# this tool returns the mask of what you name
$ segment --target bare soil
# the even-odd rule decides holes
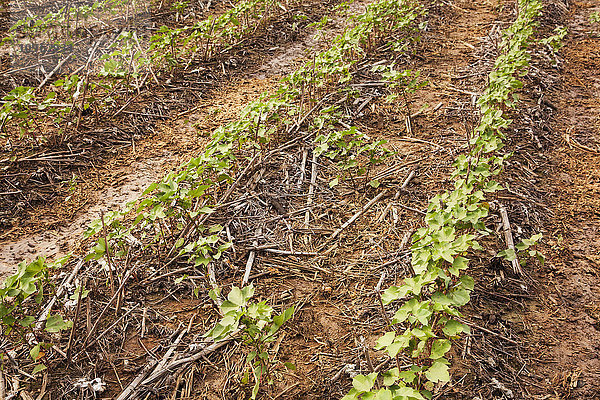
[[[538,297],[527,305],[522,318],[529,328],[525,336],[542,360],[534,369],[547,385],[552,385],[555,398],[590,399],[600,398],[600,360],[598,356],[600,341],[600,277],[600,41],[598,24],[590,24],[590,14],[600,11],[597,2],[583,1],[570,3],[567,12],[561,13],[562,21],[569,29],[570,34],[561,53],[562,65],[554,85],[547,90],[546,98],[555,109],[551,114],[548,134],[551,142],[545,154],[546,164],[538,170],[537,185],[545,193],[550,212],[544,228],[547,239],[548,264],[542,269],[533,273],[539,286]]]

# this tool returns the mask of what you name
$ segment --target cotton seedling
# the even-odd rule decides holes
[[[216,341],[222,340],[234,332],[241,331],[240,341],[249,349],[246,358],[246,370],[242,383],[248,383],[251,375],[254,382],[251,399],[256,399],[261,383],[265,382],[272,384],[271,372],[276,363],[269,351],[269,344],[277,339],[277,334],[281,326],[294,315],[294,306],[287,309],[280,315],[273,315],[274,309],[265,302],[250,302],[254,294],[254,287],[251,285],[243,288],[233,287],[228,295],[227,300],[222,303],[220,307],[223,318],[206,335]],[[216,299],[217,294],[213,292],[210,296]]]

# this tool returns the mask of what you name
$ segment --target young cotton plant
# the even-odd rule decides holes
[[[519,259],[520,264],[524,265],[525,261],[524,260],[527,256],[531,258],[538,258],[539,263],[543,265],[545,261],[545,257],[542,253],[535,249],[530,249],[539,243],[542,238],[542,234],[539,233],[532,236],[528,239],[526,238],[516,245],[514,249],[510,248],[501,251],[496,254],[496,257],[500,257],[510,262],[514,260]]]
[[[271,0],[244,0],[236,3],[232,8],[217,16],[211,16],[192,25],[174,29],[163,25],[151,39],[150,53],[153,61],[159,64],[165,61],[171,66],[175,66],[183,61],[190,62],[198,56],[204,60],[208,60],[240,43],[258,30],[260,26],[266,24],[269,18],[286,9],[282,2]]]
[[[205,335],[216,341],[222,340],[239,331],[241,341],[249,350],[246,357],[246,371],[242,380],[243,383],[248,383],[251,375],[254,381],[251,398],[255,399],[260,388],[261,382],[267,381],[269,385],[273,383],[271,372],[276,363],[273,355],[269,353],[269,344],[277,339],[277,332],[284,323],[294,316],[294,306],[285,310],[282,314],[273,316],[274,309],[265,302],[250,302],[254,294],[254,286],[250,285],[241,289],[237,287],[233,287],[226,300],[221,304],[220,308],[223,318]],[[213,300],[217,300],[217,294],[212,290],[210,294]]]
[[[353,68],[356,63],[378,47],[392,32],[395,37],[384,45],[391,46],[398,52],[405,52],[411,42],[418,40],[415,34],[419,30],[418,19],[425,14],[424,8],[415,1],[393,0],[378,0],[368,5],[365,13],[353,17],[355,24],[333,39],[332,44],[328,49],[317,54],[312,61],[306,63],[303,67],[286,77],[283,82],[290,87],[286,91],[301,93],[310,100],[315,98],[320,94],[337,85],[349,82],[353,76]]]
[[[384,147],[388,140],[383,139],[372,141],[369,136],[358,131],[356,127],[353,126],[345,130],[338,130],[317,136],[315,140],[315,154],[318,156],[323,155],[332,160],[337,161],[338,168],[343,172],[349,173],[350,177],[368,175],[371,167],[382,162],[385,159],[393,154],[393,152]],[[330,188],[339,184],[341,176],[338,176],[329,183]],[[375,180],[370,182],[371,186],[375,187],[379,187],[379,182]],[[360,160],[364,157],[364,161]]]
[[[42,328],[46,333],[55,334],[70,329],[73,325],[72,321],[65,320],[61,314],[50,314],[39,324],[36,317],[41,311],[41,306],[45,298],[54,294],[55,288],[49,277],[50,270],[63,266],[70,257],[66,256],[51,264],[47,264],[45,258],[41,257],[30,263],[24,261],[19,264],[16,272],[5,280],[0,289],[0,331],[3,337],[16,336],[20,342],[28,347],[30,356],[37,363],[44,355],[44,349],[52,347],[51,343],[45,343],[40,332]],[[43,364],[37,364],[33,371],[34,374],[46,368]]]
[[[141,77],[143,72],[147,72],[146,66],[150,63],[143,55],[140,47],[138,46],[139,40],[135,31],[122,31],[117,37],[111,46],[112,52],[103,55],[99,58],[104,62],[98,75],[108,82],[112,79],[125,79],[129,85],[130,77],[137,81]]]
[[[318,156],[322,155],[337,162],[338,168],[343,172],[329,183],[330,188],[339,184],[343,174],[349,175],[352,179],[354,175],[368,177],[373,166],[379,164],[395,153],[383,146],[389,141],[383,139],[373,140],[367,135],[361,132],[354,126],[341,130],[335,129],[334,124],[341,119],[341,113],[337,111],[338,107],[334,106],[321,110],[320,117],[314,119],[321,122],[314,128],[320,132],[327,125],[327,132],[320,133],[315,139],[315,154]],[[401,71],[394,69],[394,64],[373,67],[372,71],[381,73],[382,77],[388,84],[388,90],[393,91],[385,100],[389,102],[397,100],[399,93],[403,95],[407,109],[407,94],[412,94],[427,83],[419,81],[419,72],[408,70]],[[368,183],[375,188],[380,185],[380,181],[367,179]]]
[[[568,28],[563,26],[559,26],[554,29],[555,34],[548,37],[540,40],[540,43],[549,46],[551,50],[555,53],[559,51],[564,45],[564,40],[568,33]]]
[[[179,172],[167,175],[161,182],[152,184],[143,194],[147,196],[137,204],[130,204],[119,213],[110,216],[106,224],[111,230],[108,235],[109,242],[114,239],[123,245],[120,254],[126,254],[127,238],[137,236],[137,241],[154,246],[159,255],[164,255],[160,246],[169,245],[168,256],[177,256],[176,249],[187,250],[179,255],[192,254],[194,261],[208,262],[207,242],[202,234],[206,228],[197,222],[216,208],[218,199],[214,194],[219,192],[221,186],[230,183],[241,151],[257,149],[261,151],[278,132],[289,131],[294,124],[293,117],[301,114],[301,107],[297,104],[301,94],[286,78],[275,94],[263,96],[258,100],[247,105],[238,119],[216,129],[202,154],[188,162]],[[370,142],[356,130],[352,135],[358,141],[350,145],[352,154],[367,156],[370,163],[377,162],[387,154],[380,141]],[[416,20],[415,6],[394,0],[378,0],[390,4],[399,11],[388,17],[402,19],[400,25],[405,28]],[[311,127],[333,125],[339,117],[326,108],[308,122]],[[360,24],[353,28],[366,35],[374,29],[366,18],[359,18]],[[133,226],[125,227],[117,220],[132,211],[136,214]],[[303,66],[304,73],[296,76],[301,81],[293,81],[297,84],[306,86],[310,79],[307,71],[314,66]],[[87,237],[99,233],[103,225],[98,221],[86,233]],[[214,255],[219,256],[227,247],[213,246]],[[99,245],[96,257],[101,258],[104,254],[100,238]],[[324,66],[317,62],[313,69],[323,72]],[[344,42],[344,35],[340,35],[336,43],[341,46]],[[362,170],[351,162],[345,166]],[[396,22],[390,21],[385,26],[396,26]],[[153,240],[149,242],[145,239],[153,233]],[[201,249],[202,255],[196,252],[197,247]],[[338,144],[343,142],[331,138]],[[358,52],[354,55],[361,55],[365,52]],[[202,246],[196,246],[199,239]],[[357,46],[356,42],[348,46]]]
[[[50,39],[53,39],[52,33],[52,29],[59,27],[62,29],[69,28],[70,23],[74,26],[73,22],[81,23],[95,16],[104,11],[111,11],[118,6],[128,4],[129,0],[107,0],[103,1],[95,1],[89,5],[85,4],[74,6],[64,6],[54,12],[50,12],[42,16],[37,16],[30,14],[26,17],[15,22],[9,30],[11,32],[20,31],[27,34],[31,37],[35,37],[42,33],[46,33]]]
[[[411,115],[407,95],[409,94],[413,94],[419,89],[427,85],[429,82],[420,80],[420,71],[406,70],[398,70],[393,67],[395,67],[394,63],[387,65],[378,65],[372,68],[372,72],[380,72],[383,80],[388,84],[387,89],[390,93],[385,98],[386,103],[397,103],[398,98],[401,96],[405,107],[397,111],[403,112],[408,119]]]
[[[45,115],[47,116],[55,114],[57,111],[53,104],[56,96],[56,92],[50,92],[43,98],[38,100],[35,92],[35,88],[27,86],[19,86],[7,93],[2,99],[4,104],[0,108],[0,135],[4,132],[8,132],[7,125],[13,120],[19,127],[19,140],[28,135],[39,145],[40,138],[33,133],[36,131],[41,135],[43,133],[38,120],[40,116]]]

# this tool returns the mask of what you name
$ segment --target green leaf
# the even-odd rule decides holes
[[[399,395],[401,399],[420,400],[424,400],[423,396],[421,395],[419,391],[413,388],[409,387],[402,387],[397,389],[394,392],[395,397],[393,398],[398,398]]]
[[[233,287],[229,294],[228,295],[228,300],[232,303],[238,306],[246,305],[245,304],[246,302],[241,289],[237,287]]]
[[[176,285],[181,283],[182,282],[189,277],[187,276],[189,275],[185,274],[184,275],[175,279],[174,282]]]
[[[393,330],[392,332],[388,332],[378,339],[376,343],[375,349],[380,350],[389,346],[394,340],[396,336],[396,334]]]
[[[244,302],[246,302],[253,297],[255,290],[253,285],[251,283],[250,285],[243,288],[242,291],[242,295],[244,299]]]
[[[80,287],[78,287],[73,294],[73,295],[70,296],[70,299],[75,301],[79,300],[79,293],[81,292],[82,288]],[[90,292],[90,290],[83,289],[82,293],[81,294],[81,300],[85,299],[89,294]]]
[[[37,319],[33,316],[26,316],[26,317],[19,321],[19,324],[24,327],[27,327],[31,325]]]
[[[293,370],[294,371],[297,369],[295,364],[294,364],[290,362],[284,362],[284,366],[289,370]]]
[[[475,283],[473,278],[467,275],[465,275],[460,278],[460,282],[462,283],[463,288],[464,288],[471,291],[474,290]]]
[[[448,320],[442,330],[446,335],[450,337],[454,337],[459,335],[467,330],[465,325],[455,320]]]
[[[32,372],[32,375],[35,375],[40,372],[47,369],[46,365],[42,364],[39,364],[35,366]]]
[[[209,298],[213,300],[214,301],[216,301],[219,295],[220,295],[220,291],[217,287],[217,289],[212,289],[208,292]]]
[[[470,300],[470,293],[468,290],[462,289],[458,289],[450,293],[450,297],[453,301],[454,305],[461,307],[468,303]]]
[[[223,227],[222,225],[218,224],[214,225],[209,228],[209,233],[214,233],[222,231]]]
[[[535,243],[542,239],[543,235],[542,233],[539,233],[534,235],[529,239]]]
[[[429,318],[431,317],[432,313],[429,302],[425,301],[418,304],[418,306],[413,307],[412,312],[414,317],[423,325],[429,325]]]
[[[530,256],[534,256],[537,257],[538,260],[541,265],[544,265],[545,261],[545,257],[542,253],[538,251],[533,250],[529,252]]]
[[[204,335],[206,337],[210,337],[214,339],[216,341],[218,341],[225,337],[230,331],[230,327],[226,327],[221,325],[222,324],[217,323],[213,328]]]
[[[154,182],[146,188],[142,194],[144,196],[155,190],[158,186],[158,183]]]
[[[392,286],[384,291],[382,294],[382,300],[385,306],[393,301],[401,299],[405,297],[408,291],[408,287],[404,286]]]
[[[436,383],[437,382],[450,382],[449,367],[441,361],[435,361],[431,367],[425,372],[425,375],[429,381]]]
[[[65,321],[60,313],[49,317],[48,317],[46,321],[45,330],[50,333],[54,333],[59,332],[62,330],[66,330],[70,329],[73,325],[73,321]]]
[[[34,299],[37,304],[41,304],[43,300],[44,294],[44,288],[41,284],[38,291]]]
[[[406,348],[409,344],[410,338],[405,336],[400,336],[396,338],[396,339],[393,343],[388,346],[387,347],[386,352],[387,350],[389,356],[393,358],[402,350]]]
[[[44,354],[40,354],[41,350],[41,344],[37,343],[39,344],[35,345],[31,350],[30,348],[30,357],[35,361],[36,361]]]
[[[225,315],[219,323],[221,325],[225,327],[227,327],[235,325],[238,321],[238,316],[231,313],[229,314]]]
[[[375,397],[375,400],[393,400],[393,396],[391,391],[388,389],[382,389],[378,391]]]
[[[198,210],[198,213],[205,214],[209,214],[214,212],[215,210],[209,206],[205,206]]]
[[[396,367],[392,369],[383,373],[382,375],[383,377],[384,385],[389,387],[395,384],[399,378],[399,369]]]
[[[262,366],[258,365],[253,368],[253,373],[255,381],[255,384],[252,391],[251,400],[255,400],[259,390],[262,373]]]
[[[516,245],[515,244],[515,248],[519,251],[527,250],[529,247],[529,245],[523,242],[521,242]]]
[[[373,387],[378,374],[375,372],[366,376],[364,375],[357,375],[353,380],[352,384],[355,389],[359,392],[369,392]]]
[[[485,188],[484,189],[485,192],[494,192],[498,191],[503,190],[503,187],[497,182],[492,180],[487,183]]]
[[[413,383],[416,378],[417,374],[413,371],[403,371],[398,374],[399,379],[400,379],[406,383]]]
[[[278,316],[273,317],[273,323],[278,327],[279,327],[293,316],[294,312],[294,306],[292,306],[284,311],[281,315],[276,315]]]
[[[356,400],[358,399],[358,395],[361,393],[354,388],[349,389],[351,390],[340,400]]]
[[[450,350],[451,346],[451,344],[449,340],[445,339],[439,339],[434,341],[432,347],[430,355],[431,360],[432,359],[438,359],[442,357]]]
[[[449,272],[454,275],[457,276],[459,275],[461,270],[464,270],[468,268],[468,265],[469,261],[466,257],[459,256],[454,259],[454,260],[450,269],[449,267]]]
[[[501,251],[496,255],[499,257],[501,257],[510,262],[511,262],[516,259],[516,253],[514,249],[508,249]]]
[[[397,310],[392,319],[392,323],[394,324],[401,323],[408,319],[411,312],[412,311],[410,311],[416,301],[416,299],[412,299]]]
[[[233,312],[239,310],[241,306],[234,303],[228,300],[225,300],[221,305],[221,310],[224,315],[229,314],[227,313]]]

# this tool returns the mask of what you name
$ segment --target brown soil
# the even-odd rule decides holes
[[[545,226],[548,262],[544,269],[534,272],[540,286],[537,299],[527,306],[523,319],[530,329],[525,338],[530,341],[542,362],[534,364],[534,370],[543,380],[539,384],[552,386],[555,398],[584,399],[600,399],[600,360],[598,353],[600,342],[600,120],[600,31],[598,25],[589,23],[591,13],[600,11],[597,3],[592,1],[573,2],[562,19],[571,32],[562,52],[563,68],[555,86],[548,89],[547,98],[556,108],[549,123],[553,143],[546,155],[548,163],[538,170],[540,190],[547,193],[551,213]]]

